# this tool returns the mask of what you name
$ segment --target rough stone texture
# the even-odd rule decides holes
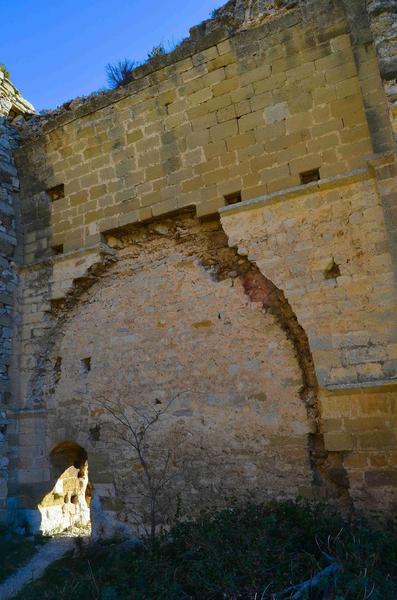
[[[220,504],[237,492],[256,497],[290,497],[310,492],[313,475],[310,465],[309,433],[313,428],[313,414],[301,394],[305,381],[293,342],[288,338],[282,322],[271,309],[275,300],[269,300],[274,289],[253,282],[259,276],[246,259],[240,259],[227,246],[225,237],[217,222],[200,226],[193,217],[186,217],[136,230],[122,238],[110,238],[108,242],[118,247],[117,260],[88,291],[58,308],[57,335],[46,364],[55,366],[57,357],[62,356],[61,373],[54,378],[48,366],[42,392],[49,414],[49,437],[45,447],[51,448],[69,436],[85,447],[90,455],[90,471],[97,494],[105,500],[107,510],[116,510],[122,496],[127,504],[121,516],[127,520],[130,513],[143,510],[135,494],[126,493],[122,474],[132,468],[129,454],[112,444],[113,436],[106,431],[106,417],[95,402],[104,398],[140,408],[174,399],[163,430],[156,432],[156,447],[166,447],[177,434],[183,437],[183,445],[178,450],[178,460],[183,462],[179,483],[170,493],[175,500],[180,493],[181,501],[193,512],[205,504]],[[29,478],[34,465],[28,460],[21,472],[20,486],[32,500],[32,493]],[[85,373],[84,360],[90,358],[91,370]],[[117,470],[111,466],[111,456],[118,457]],[[113,381],[113,393],[109,393],[109,381]],[[96,440],[92,431],[102,432]]]
[[[386,96],[388,100],[390,109],[390,118],[392,126],[392,130],[394,135],[395,140],[397,141],[397,80],[393,80],[385,82],[385,88]]]
[[[69,314],[54,355],[63,356],[61,378],[47,405],[54,413],[51,419],[63,425],[51,434],[62,440],[70,431],[86,446],[90,430],[95,427],[103,428],[103,420],[94,401],[105,398],[146,410],[147,405],[174,399],[164,421],[156,432],[155,448],[167,448],[177,436],[183,437],[177,460],[182,462],[178,481],[170,485],[171,498],[176,499],[179,492],[182,505],[196,513],[204,504],[221,504],[237,490],[249,497],[295,497],[311,484],[307,435],[310,430],[306,408],[300,397],[302,378],[293,347],[274,317],[264,312],[259,298],[252,305],[244,290],[244,279],[233,273],[218,282],[202,264],[208,251],[210,263],[223,251],[223,234],[209,224],[189,231],[189,223],[182,220],[170,225],[171,232],[167,236],[167,224],[161,224],[161,234],[152,236],[139,231],[132,235],[132,244],[119,251],[119,260],[81,300],[77,309]],[[97,492],[106,486],[115,502],[125,497],[127,516],[139,510],[141,502],[135,498],[140,483],[131,476],[135,491],[134,495],[121,475],[131,470],[131,460],[125,447],[123,452],[110,451],[107,458],[108,472],[112,471],[111,456],[120,456],[114,481],[95,484]],[[92,441],[89,447],[104,457],[112,446],[112,440],[105,428],[98,441]],[[88,355],[91,359],[91,372],[82,372],[81,362]]]
[[[381,509],[387,514],[393,514],[396,507],[396,461],[397,457],[396,384],[380,387],[376,390],[366,389],[341,390],[330,393],[324,393],[322,400],[323,427],[328,449],[337,444],[337,449],[344,453],[344,464],[350,484],[350,493],[354,498],[356,509],[375,516]]]
[[[262,272],[283,290],[308,336],[320,385],[353,384],[397,377],[397,319],[394,275],[381,201],[374,182],[363,173],[363,181],[354,181],[354,176],[331,186],[331,190],[326,184],[310,184],[304,195],[286,197],[282,194],[270,199],[257,200],[243,213],[232,207],[222,210],[222,223],[232,246],[244,249]],[[337,273],[328,275],[333,264],[338,266]]]
[[[396,326],[395,261],[378,186],[367,175],[363,174],[327,184],[311,184],[304,194],[298,191],[277,195],[252,202],[243,213],[231,207],[223,210],[222,223],[231,244],[255,263],[264,274],[283,290],[307,335],[320,387],[321,421],[319,427],[318,446],[320,462],[323,450],[328,452],[327,476],[336,481],[347,478],[350,497],[356,509],[372,514],[392,514],[395,509],[396,497],[395,472],[397,422],[394,415],[397,396],[395,386],[397,361]]]
[[[5,75],[1,70],[0,72],[0,115],[14,118],[19,115],[33,114],[35,111],[34,107],[26,99],[22,97],[21,93]]]
[[[393,131],[396,139],[397,119],[396,114],[397,110],[396,103],[397,54],[397,4],[396,0],[369,0],[367,3],[367,9],[369,17],[371,30],[373,35],[375,47],[378,55],[380,72],[389,104],[389,108]]]
[[[12,347],[12,337],[15,313],[15,296],[18,279],[14,263],[17,258],[17,232],[19,205],[18,199],[19,189],[19,181],[12,153],[17,143],[16,131],[11,127],[6,117],[33,111],[33,107],[23,99],[19,92],[0,70],[0,350],[0,504],[0,524],[5,520],[7,511],[9,454],[8,450],[7,433],[13,426],[10,421],[9,409],[12,403],[10,374]]]
[[[384,89],[384,55],[393,58],[392,38],[380,24],[391,11],[360,0],[280,1],[229,2],[211,19],[192,29],[190,37],[174,52],[135,70],[129,86],[71,102],[43,117],[17,118],[22,146],[14,153],[21,183],[23,256],[19,271],[17,349],[12,360],[15,419],[9,437],[9,492],[34,530],[43,525],[36,506],[42,499],[55,514],[53,450],[66,442],[78,445],[87,453],[99,531],[115,530],[117,520],[134,525],[134,515],[147,520],[139,475],[126,448],[119,445],[99,400],[118,400],[127,412],[173,403],[151,438],[154,466],[169,449],[175,450],[171,496],[193,514],[202,504],[222,504],[224,496],[284,498],[302,494],[335,503],[342,509],[392,516],[396,501],[395,443],[396,437],[397,324],[396,319],[397,246],[395,119],[389,109],[395,95],[392,78]],[[230,197],[239,198],[241,202],[227,207]]]
[[[367,5],[367,9],[374,38],[375,46],[378,54],[381,74],[384,79],[395,79],[397,75],[396,65],[397,57],[397,4],[396,0],[368,0]]]
[[[8,415],[6,409],[10,399],[10,384],[9,371],[11,360],[12,323],[14,304],[13,299],[17,281],[17,277],[12,265],[16,243],[14,195],[18,186],[16,170],[12,160],[10,138],[8,129],[3,117],[0,117],[0,253],[0,341],[1,346],[0,365],[0,516],[0,522],[4,519],[6,508],[8,469],[7,428],[9,424]]]
[[[63,246],[64,252],[96,244],[104,232],[129,223],[143,220],[191,205],[197,206],[198,217],[212,213],[224,205],[224,195],[240,190],[244,200],[300,184],[300,173],[318,168],[323,178],[364,166],[373,149],[353,51],[345,22],[331,23],[328,28],[301,20],[297,9],[208,48],[192,58],[182,60],[134,81],[105,106],[97,108],[95,98],[74,110],[66,110],[44,122],[42,135],[29,137],[17,157],[20,170],[26,232],[25,259],[27,263],[51,256],[51,248]],[[50,204],[45,190],[64,183],[66,196]],[[35,132],[28,126],[26,134]]]

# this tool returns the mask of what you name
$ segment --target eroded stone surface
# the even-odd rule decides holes
[[[12,420],[7,430],[10,449],[0,464],[3,473],[11,459],[8,495],[33,527],[41,526],[36,505],[55,489],[50,454],[59,443],[78,443],[88,455],[99,532],[123,530],[146,511],[139,471],[109,429],[110,419],[98,400],[120,400],[123,411],[172,404],[151,439],[153,465],[175,450],[174,477],[162,519],[166,522],[180,496],[186,512],[195,513],[200,505],[224,502],[224,495],[266,497],[320,496],[344,509],[391,515],[395,501],[397,338],[396,315],[397,248],[394,58],[394,18],[390,3],[357,1],[265,1],[231,1],[195,29],[176,51],[137,69],[129,86],[68,103],[43,117],[16,118],[22,141],[15,155],[21,186],[21,258],[14,342]],[[17,188],[8,132],[0,144],[4,175],[1,184],[5,229],[15,229],[9,194],[14,198]],[[8,320],[3,330],[7,364],[11,335]],[[6,495],[5,477],[0,482],[0,499]],[[222,227],[212,218],[221,210]]]
[[[250,298],[243,289],[248,273],[239,274],[226,256],[235,254],[225,246],[225,236],[216,224],[201,225],[187,218],[154,227],[163,233],[140,229],[119,241],[118,261],[82,299],[66,320],[55,353],[62,357],[62,374],[54,394],[48,400],[48,408],[54,412],[53,420],[63,425],[52,432],[52,444],[72,432],[79,442],[86,445],[94,426],[100,429],[99,440],[89,442],[95,454],[106,455],[107,471],[114,472],[114,480],[106,482],[109,495],[107,508],[123,499],[123,517],[128,520],[146,504],[130,490],[139,488],[139,478],[134,475],[136,464],[125,445],[118,444],[106,426],[109,419],[98,404],[105,399],[115,405],[119,402],[131,413],[131,406],[147,412],[158,402],[171,405],[150,443],[154,445],[154,454],[163,452],[178,439],[174,460],[177,477],[166,494],[175,501],[179,493],[181,504],[194,513],[206,505],[220,505],[237,493],[246,497],[293,497],[310,489],[312,477],[309,461],[308,434],[312,428],[300,392],[303,382],[295,350],[277,321],[263,306],[263,294]],[[82,370],[82,361],[90,356],[90,372]],[[94,464],[92,475],[94,483],[98,474]],[[98,483],[95,487],[98,493],[102,486]]]

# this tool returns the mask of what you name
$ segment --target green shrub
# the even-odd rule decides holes
[[[115,89],[127,84],[133,80],[133,76],[132,71],[137,67],[148,62],[159,58],[167,54],[175,51],[182,43],[171,38],[166,44],[162,43],[155,46],[148,52],[147,59],[142,62],[133,61],[126,58],[114,64],[108,63],[105,68],[108,84],[110,88]]]
[[[391,533],[371,530],[364,524],[351,525],[338,518],[325,514],[323,507],[290,502],[253,505],[210,513],[203,513],[197,520],[178,524],[169,535],[160,536],[154,546],[127,550],[115,543],[98,546],[81,557],[64,559],[48,569],[42,580],[25,588],[17,598],[25,600],[70,600],[98,598],[105,600],[239,600],[285,600],[292,597],[292,592],[284,592],[288,587],[301,583],[321,571],[332,562],[339,567],[338,577],[323,580],[324,587],[333,587],[331,597],[341,600],[385,600],[397,598],[397,538]],[[302,600],[322,598],[323,594],[317,588],[313,595],[301,595]]]
[[[7,78],[10,79],[10,73],[9,71],[3,63],[0,63],[0,71],[2,71]]]
[[[161,43],[158,45],[153,47],[148,54],[148,60],[150,60],[158,58],[165,55],[167,52],[165,47],[163,43]]]
[[[115,64],[110,64],[110,63],[106,65],[106,73],[109,86],[114,89],[118,88],[129,83],[133,80],[133,69],[138,66],[138,62],[125,58],[119,61]]]

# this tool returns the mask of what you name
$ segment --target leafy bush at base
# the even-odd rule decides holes
[[[368,598],[372,600],[391,600],[397,598],[397,537],[390,533],[372,530],[364,524],[348,525],[338,518],[324,515],[322,507],[288,502],[249,506],[205,514],[195,521],[177,525],[168,537],[164,535],[153,547],[124,550],[115,543],[94,547],[80,557],[63,559],[48,569],[43,579],[29,586],[18,596],[19,600],[75,600],[79,599],[128,600],[285,600],[292,597],[292,592],[283,593],[289,586],[299,584],[321,571],[333,561],[339,566],[340,572],[336,580],[325,579],[321,587],[336,586],[335,595],[329,596],[338,600],[348,600]],[[323,598],[322,589],[317,589],[300,597],[313,600]]]

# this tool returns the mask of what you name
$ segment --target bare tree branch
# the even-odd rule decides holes
[[[153,443],[150,437],[153,428],[166,416],[175,400],[190,390],[179,392],[160,408],[145,407],[141,409],[126,403],[123,405],[119,393],[116,401],[110,400],[100,397],[94,398],[94,403],[101,407],[111,418],[110,427],[117,441],[129,447],[133,453],[133,460],[141,467],[141,472],[135,472],[134,476],[141,482],[142,488],[139,497],[145,499],[148,505],[149,521],[148,525],[141,519],[140,526],[149,538],[150,542],[154,542],[159,527],[161,507],[165,502],[169,493],[168,487],[170,483],[176,476],[178,472],[172,472],[171,467],[175,467],[175,453],[182,441],[177,442],[173,448],[167,448],[161,464],[153,458]]]

